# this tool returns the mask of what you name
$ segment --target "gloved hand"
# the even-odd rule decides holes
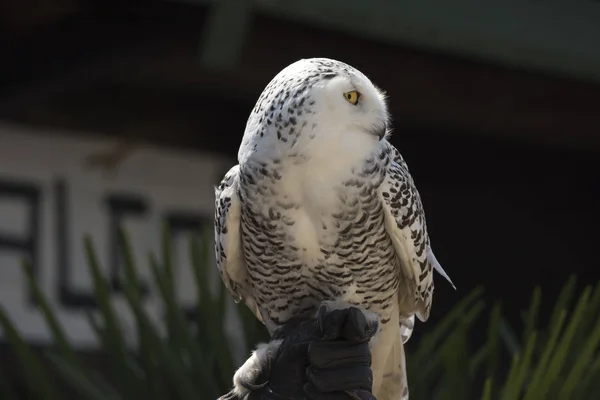
[[[260,345],[244,365],[235,373],[234,380],[235,388],[218,400],[273,400],[277,399],[344,400],[352,399],[365,400],[376,400],[371,392],[372,388],[371,354],[369,348],[369,339],[377,332],[378,320],[374,314],[352,307],[341,309],[330,310],[328,304],[336,304],[327,302],[319,308],[316,319],[297,321],[291,321],[275,333],[268,344]]]

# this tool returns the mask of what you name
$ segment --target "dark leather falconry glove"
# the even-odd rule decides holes
[[[340,309],[338,304],[331,302],[324,302],[317,314],[317,318],[299,321],[291,321],[276,332],[269,343],[259,345],[250,358],[239,368],[234,377],[234,389],[218,400],[299,400],[303,399],[316,400],[376,400],[372,393],[371,357],[368,340],[377,332],[378,320],[374,314],[352,307]]]

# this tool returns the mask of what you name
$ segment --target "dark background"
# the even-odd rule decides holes
[[[253,16],[235,65],[213,68],[199,62],[204,51],[202,39],[211,10],[203,4],[156,1],[98,2],[71,0],[13,0],[0,3],[0,120],[47,128],[62,128],[76,135],[93,134],[120,138],[129,143],[151,143],[223,153],[235,158],[247,117],[262,89],[279,70],[299,58],[321,56],[339,59],[357,67],[388,93],[395,128],[392,141],[405,156],[423,198],[435,254],[458,287],[457,293],[438,276],[431,322],[418,328],[424,332],[474,286],[484,285],[487,300],[502,299],[513,323],[519,323],[519,312],[527,306],[534,285],[541,284],[546,312],[569,275],[577,273],[580,287],[598,282],[600,264],[597,255],[600,195],[600,84],[581,79],[536,71],[516,65],[503,65],[370,40],[257,13]]]

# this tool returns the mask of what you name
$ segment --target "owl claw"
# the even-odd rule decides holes
[[[283,340],[274,340],[267,343],[259,344],[251,356],[236,372],[233,379],[234,385],[232,393],[242,399],[248,392],[259,389],[268,384],[268,381],[260,383],[255,382],[269,367],[276,354]]]

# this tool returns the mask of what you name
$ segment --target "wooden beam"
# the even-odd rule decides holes
[[[200,62],[202,66],[208,69],[224,69],[231,70],[239,66],[240,58],[249,28],[252,15],[252,5],[250,0],[222,0],[211,4],[201,38],[200,55]]]
[[[74,14],[84,8],[84,1],[78,0],[3,0],[0,4],[0,31],[5,35],[21,35],[40,27]]]
[[[100,81],[77,92],[66,93],[41,107],[34,107],[25,114],[16,116],[5,115],[0,108],[0,119],[12,121],[40,127],[57,127],[77,134],[106,135],[129,142],[150,143],[187,148],[195,148],[229,154],[234,149],[231,145],[232,140],[237,141],[243,133],[246,119],[251,107],[224,97],[206,95],[202,93],[176,92],[171,89],[155,86],[131,84],[115,84],[105,81]]]
[[[28,108],[35,104],[52,101],[52,97],[87,85],[110,76],[117,77],[121,74],[134,75],[153,54],[163,55],[168,54],[168,46],[173,42],[177,42],[181,33],[172,21],[178,20],[188,30],[183,32],[184,38],[197,39],[197,25],[203,23],[205,12],[203,8],[171,4],[150,0],[144,2],[144,8],[119,6],[118,11],[109,10],[110,4],[96,5],[91,10],[48,24],[31,34],[0,43],[0,53],[4,62],[0,63],[0,85],[4,86],[0,96],[0,110],[9,113]],[[195,62],[191,57],[187,62]]]
[[[142,70],[131,79],[139,83],[144,81],[189,91],[223,95],[253,104],[264,87],[276,73],[291,62],[304,57],[325,56],[345,61],[359,68],[389,94],[391,111],[397,124],[414,125],[451,132],[461,132],[517,141],[583,149],[600,149],[600,114],[597,107],[600,102],[600,85],[499,67],[477,62],[375,43],[259,16],[253,25],[238,69],[232,73],[201,69],[190,60],[189,44],[183,42],[175,43],[170,47],[168,60],[158,57],[156,62],[147,62]]]
[[[597,39],[600,35],[600,8],[593,0],[556,4],[556,1],[532,2],[494,0],[484,2],[469,0],[455,0],[451,2],[432,0],[411,1],[407,0],[326,0],[281,1],[243,0],[250,3],[254,13],[288,21],[329,30],[351,37],[358,37],[398,46],[408,45],[443,53],[476,59],[509,67],[518,66],[534,71],[541,71],[600,83],[600,56]],[[230,0],[171,0],[185,3],[208,4],[228,3]],[[230,26],[224,21],[223,28]]]
[[[197,56],[198,16],[190,17],[190,9],[182,7],[163,17],[159,9],[150,17],[138,13],[129,23],[137,23],[138,36],[148,38],[146,51],[116,56],[111,67],[100,64],[94,67],[99,74],[89,74],[87,67],[70,77],[71,71],[55,82],[45,97],[35,94],[40,87],[33,86],[24,97],[28,99],[8,112],[6,107],[0,107],[1,114],[15,120],[24,115],[28,121],[33,121],[32,115],[47,115],[59,100],[71,105],[68,116],[77,120],[76,113],[93,113],[101,105],[86,110],[80,98],[95,97],[99,82],[119,87],[162,88],[168,102],[178,104],[178,118],[187,121],[197,121],[195,114],[198,110],[186,106],[186,95],[228,99],[247,108],[246,114],[265,86],[275,74],[291,62],[304,57],[325,56],[345,61],[359,68],[388,93],[397,132],[404,126],[418,126],[452,133],[459,132],[531,143],[600,150],[600,114],[596,111],[600,100],[600,86],[494,66],[355,38],[267,17],[256,17],[246,40],[239,67],[233,71],[217,71],[200,67]],[[172,118],[167,118],[174,127],[164,129],[167,138],[187,132],[186,123],[177,124]],[[106,119],[113,115],[114,99],[107,97],[103,106]],[[150,120],[162,118],[159,109],[150,107],[151,112],[142,114]],[[248,114],[238,116],[244,124]],[[94,130],[96,126],[90,125],[81,129]],[[142,40],[129,38],[134,45]],[[16,98],[5,97],[7,104]],[[82,116],[79,122],[92,121]],[[157,26],[164,28],[158,36]],[[168,22],[178,20],[176,25]],[[232,134],[241,134],[232,129]]]

